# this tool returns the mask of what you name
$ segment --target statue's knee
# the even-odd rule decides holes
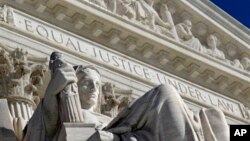
[[[174,98],[179,96],[178,92],[176,90],[172,85],[168,84],[162,84],[158,86],[159,94],[163,96],[172,97]]]

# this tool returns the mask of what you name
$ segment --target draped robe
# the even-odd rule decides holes
[[[161,85],[149,91],[130,106],[119,114],[113,121],[111,121],[107,127],[100,131],[98,131],[87,141],[99,141],[103,140],[108,141],[229,141],[229,129],[227,124],[223,113],[219,110],[214,108],[208,109],[201,109],[198,113],[194,113],[187,108],[177,91],[173,87],[169,85]]]

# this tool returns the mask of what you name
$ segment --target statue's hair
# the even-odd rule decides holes
[[[80,77],[79,79],[80,76],[83,77],[86,75],[83,76],[78,74],[84,73],[87,74],[86,71],[88,69],[90,69],[96,71],[99,75],[100,76],[101,76],[100,73],[96,67],[92,65],[82,66],[84,65],[77,65],[73,67],[76,72],[76,75],[79,81]],[[99,91],[98,102],[94,109],[95,112],[101,113],[100,111],[101,107],[102,95],[101,88],[100,86]]]
[[[77,65],[73,67],[76,72],[76,75],[79,80],[78,76],[79,78],[79,75],[77,74],[81,73],[85,73],[87,69],[95,70],[100,76],[100,73],[96,67],[92,65],[85,66],[81,65]]]

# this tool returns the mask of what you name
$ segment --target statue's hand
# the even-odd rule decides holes
[[[77,81],[77,79],[75,73],[75,72],[72,66],[68,64],[65,65],[61,68],[56,69],[53,75],[53,76],[50,81],[46,91],[46,94],[55,95],[59,93],[61,91],[69,84]]]
[[[165,23],[164,26],[164,27],[168,29],[171,29],[175,26],[169,23]]]
[[[120,138],[116,135],[106,131],[98,130],[100,131],[96,131],[87,141],[118,141],[119,139]]]

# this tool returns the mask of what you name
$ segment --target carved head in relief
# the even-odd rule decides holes
[[[80,96],[81,106],[83,109],[87,109],[93,111],[97,111],[95,110],[98,106],[99,103],[100,105],[100,91],[101,83],[99,71],[93,66],[85,66],[87,67],[81,66],[75,66],[76,74],[76,75],[78,79],[78,83],[77,81],[79,96]]]
[[[218,38],[214,35],[212,34],[208,36],[207,40],[207,44],[209,48],[213,49],[217,48],[218,42]]]
[[[250,59],[247,57],[243,57],[241,60],[242,66],[243,64],[244,69],[249,70],[250,68]]]
[[[166,4],[162,4],[160,8],[160,13],[163,12],[168,11],[169,10],[167,5]]]
[[[192,23],[189,19],[185,19],[187,20],[183,20],[185,21],[183,22],[186,26],[189,30],[190,29],[192,28]]]

